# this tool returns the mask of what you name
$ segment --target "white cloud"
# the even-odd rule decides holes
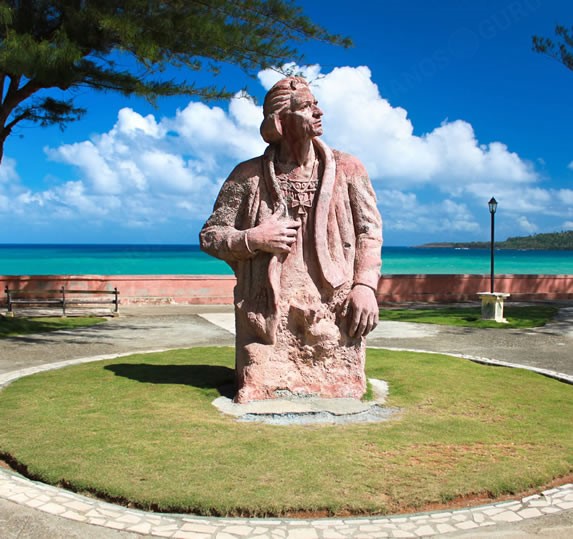
[[[466,184],[485,180],[524,184],[533,182],[537,179],[533,167],[499,141],[480,145],[471,125],[463,120],[446,121],[431,131],[420,136],[414,135],[414,129],[405,109],[393,106],[381,96],[378,88],[371,78],[371,71],[365,66],[354,68],[348,67],[337,68],[314,82],[314,92],[324,111],[325,138],[334,146],[356,155],[362,159],[374,180],[382,180],[393,185],[414,187],[431,184],[446,192],[454,190],[463,192]]]
[[[186,162],[181,156],[168,153],[164,151],[156,150],[150,150],[140,155],[139,162],[140,169],[145,171],[145,175],[147,180],[150,185],[150,191],[168,193],[180,193],[180,194],[196,192],[207,183],[206,178],[194,173],[192,165]]]
[[[561,189],[556,192],[557,196],[564,204],[573,206],[573,189]]]
[[[219,107],[210,107],[202,103],[192,102],[183,110],[177,111],[176,118],[164,120],[165,125],[178,134],[180,139],[181,151],[190,153],[201,162],[208,171],[216,168],[216,162],[231,160],[237,161],[244,160],[259,154],[264,150],[265,145],[259,134],[259,127],[262,120],[262,107],[255,105],[252,99],[237,94],[230,104],[228,113]]]
[[[321,76],[321,67],[318,65],[299,66],[293,62],[284,65],[279,69],[270,69],[264,70],[258,73],[258,79],[265,90],[269,90],[273,85],[284,77],[291,75],[300,75],[310,82],[314,81]]]
[[[573,170],[573,161],[571,161],[568,165],[567,169],[568,168],[572,170]]]
[[[324,112],[325,140],[332,146],[358,156],[366,165],[378,194],[386,229],[428,232],[478,234],[486,216],[488,199],[495,194],[510,226],[520,230],[534,230],[530,215],[553,217],[570,222],[573,203],[573,189],[546,189],[533,166],[500,141],[480,141],[471,124],[462,119],[446,120],[425,133],[418,134],[405,109],[392,104],[381,95],[368,67],[340,67],[324,74],[318,65],[301,67],[290,63],[285,69],[304,74],[312,83],[312,88]],[[265,147],[259,133],[263,110],[248,96],[238,93],[226,109],[193,101],[170,117],[144,116],[129,107],[120,110],[115,124],[109,131],[75,143],[46,149],[49,159],[74,167],[77,175],[72,181],[49,181],[53,187],[35,192],[21,186],[13,201],[16,211],[73,218],[104,220],[132,227],[144,227],[168,220],[179,222],[206,217],[222,182],[238,162],[261,154]],[[0,171],[0,196],[7,195],[6,186],[19,184],[15,163],[6,157]],[[266,70],[257,77],[266,90],[283,76],[276,71]],[[0,209],[7,207],[7,201],[0,198]]]
[[[520,216],[517,221],[521,230],[526,233],[531,234],[538,231],[539,227],[535,224],[530,221],[526,216]]]
[[[116,124],[107,132],[93,136],[88,140],[45,149],[47,156],[54,161],[73,166],[78,174],[77,180],[64,182],[44,191],[21,193],[18,202],[19,208],[29,214],[50,212],[55,218],[67,219],[79,218],[115,222],[133,228],[149,227],[168,219],[178,220],[201,219],[210,211],[217,192],[223,180],[236,163],[261,153],[265,146],[258,132],[263,110],[254,104],[252,98],[239,95],[230,102],[228,112],[219,107],[209,107],[201,103],[191,102],[172,117],[157,118],[152,115],[143,116],[128,108],[120,109]],[[16,177],[13,165],[0,168],[6,179]]]
[[[566,221],[563,223],[561,228],[564,230],[573,230],[573,221]]]
[[[16,170],[16,161],[8,156],[5,156],[2,161],[0,168],[0,185],[4,184],[5,185],[18,182],[20,178]]]
[[[118,121],[116,125],[117,132],[133,137],[137,136],[138,132],[151,137],[158,139],[165,135],[165,131],[156,121],[154,116],[150,115],[143,117],[131,109],[127,108],[122,108],[118,114]]]
[[[53,159],[78,166],[82,171],[85,178],[91,185],[95,193],[111,193],[116,194],[122,191],[117,172],[110,166],[109,153],[109,148],[107,157],[102,150],[106,149],[104,144],[96,145],[91,140],[78,143],[65,145],[54,151],[48,149],[48,153]],[[104,137],[100,140],[107,143],[109,137]]]
[[[0,168],[0,216],[3,214],[9,217],[9,226],[8,230],[12,229],[13,225],[11,218],[22,214],[22,205],[20,202],[21,198],[27,195],[31,197],[31,192],[22,185],[20,176],[17,170],[17,165],[16,160],[8,156],[4,156]]]
[[[379,190],[377,194],[378,202],[384,217],[384,227],[388,230],[409,231],[413,232],[420,231],[436,233],[461,232],[479,232],[479,225],[472,212],[466,204],[447,199],[429,203],[423,203],[419,201],[415,193],[396,190]]]

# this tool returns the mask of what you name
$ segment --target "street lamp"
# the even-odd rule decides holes
[[[490,292],[494,294],[494,227],[494,218],[497,208],[497,201],[493,196],[488,203],[489,211],[491,215],[491,239],[490,246],[491,260],[490,267],[491,271],[490,282]]]

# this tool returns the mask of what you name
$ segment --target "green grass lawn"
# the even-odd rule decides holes
[[[67,318],[57,317],[25,318],[0,316],[0,339],[10,337],[38,333],[77,328],[95,325],[105,322],[106,318],[96,317],[71,317]]]
[[[0,452],[4,458],[25,468],[31,477],[82,492],[95,493],[147,509],[216,515],[271,516],[303,511],[324,511],[331,515],[372,513],[385,514],[418,509],[473,494],[501,495],[519,493],[570,473],[573,469],[573,387],[528,371],[480,365],[461,359],[432,354],[368,350],[367,376],[387,380],[390,385],[389,405],[402,411],[387,423],[328,426],[275,426],[240,422],[219,412],[210,402],[220,394],[217,388],[233,380],[234,349],[212,347],[130,356],[41,373],[18,380],[0,392]]]
[[[529,328],[542,326],[554,318],[558,311],[557,307],[544,305],[526,306],[505,306],[504,315],[508,323],[498,323],[494,321],[481,320],[481,307],[427,307],[420,309],[380,309],[380,320],[426,323],[466,327],[483,328]]]

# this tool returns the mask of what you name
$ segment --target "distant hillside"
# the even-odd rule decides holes
[[[573,250],[573,231],[561,231],[563,232],[535,234],[523,237],[511,237],[504,241],[495,242],[496,249],[512,249],[535,250]],[[441,248],[484,249],[490,247],[489,241],[485,242],[430,243],[419,246],[425,248]]]

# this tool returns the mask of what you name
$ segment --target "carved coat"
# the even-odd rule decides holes
[[[250,328],[255,340],[269,345],[275,341],[283,255],[251,252],[246,241],[246,230],[256,226],[282,207],[286,209],[286,203],[272,171],[275,149],[271,144],[264,155],[239,164],[222,186],[212,214],[205,224],[200,234],[201,248],[211,255],[224,260],[232,267],[237,279],[234,295],[237,317],[241,316]],[[323,170],[319,188],[314,201],[315,250],[323,281],[320,285],[335,290],[344,288],[349,291],[354,284],[364,284],[376,291],[381,267],[381,219],[376,204],[376,197],[366,171],[358,159],[330,148],[316,137],[313,141]]]

